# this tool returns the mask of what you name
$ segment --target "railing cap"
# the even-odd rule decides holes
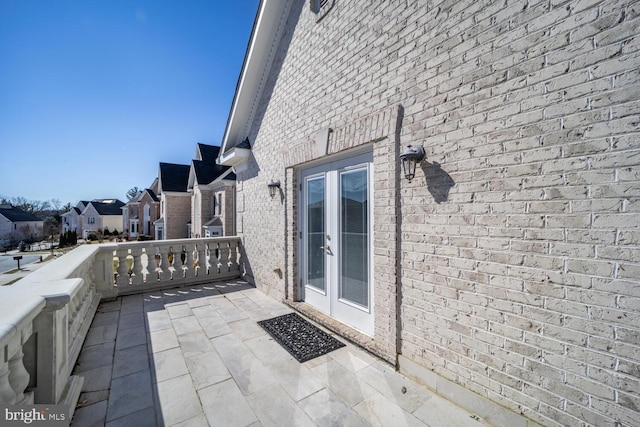
[[[44,298],[36,295],[24,295],[26,296],[3,298],[0,302],[0,346],[4,346],[12,337],[15,334],[26,327],[46,306],[46,302]]]

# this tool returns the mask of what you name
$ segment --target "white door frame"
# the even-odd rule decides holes
[[[299,204],[298,213],[300,234],[298,249],[300,264],[299,276],[300,294],[304,301],[326,314],[368,335],[373,336],[374,315],[373,270],[373,153],[369,151],[364,153],[335,157],[329,161],[302,169],[298,172],[299,192]],[[341,264],[342,260],[341,223],[342,214],[341,199],[342,178],[360,172],[366,172],[367,234],[367,264],[366,269],[367,281],[366,304],[360,304],[340,297],[343,287],[344,271]],[[313,180],[317,188],[321,188],[320,182],[324,182],[324,222],[323,227],[325,239],[314,236],[314,241],[310,248],[308,243],[309,235],[307,212],[308,185]],[[307,283],[309,264],[308,251],[316,249],[324,252],[324,291]],[[316,255],[316,263],[320,263]]]

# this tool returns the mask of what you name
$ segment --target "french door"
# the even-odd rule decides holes
[[[325,313],[369,335],[373,335],[372,236],[372,183],[373,170],[372,153],[337,160],[304,170],[300,174],[300,218],[301,225],[300,242],[301,280],[305,302]]]

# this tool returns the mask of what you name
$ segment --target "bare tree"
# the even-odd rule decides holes
[[[128,200],[130,200],[134,198],[141,190],[136,186],[135,186],[128,190],[126,195]]]

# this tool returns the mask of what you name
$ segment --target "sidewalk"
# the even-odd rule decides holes
[[[50,256],[50,252],[44,253],[28,253],[20,252],[16,251],[9,251],[5,254],[1,254],[0,257],[9,259],[12,261],[10,269],[0,268],[0,279],[0,286],[6,285],[9,283],[22,278],[41,267],[56,259],[54,258],[47,260]],[[14,271],[17,267],[17,262],[13,260],[13,256],[18,256],[20,255],[24,256],[29,255],[33,255],[42,256],[43,262],[37,260],[26,265],[21,262],[20,271]],[[57,253],[58,257],[63,254]]]

